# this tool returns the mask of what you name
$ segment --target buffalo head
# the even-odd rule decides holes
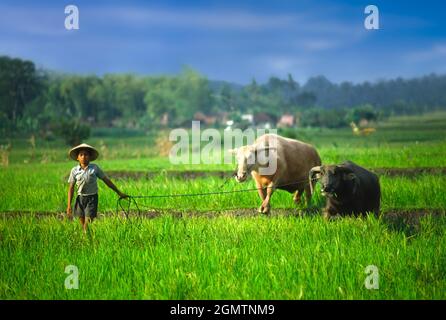
[[[237,168],[235,176],[237,182],[243,182],[247,179],[249,174],[254,170],[263,169],[267,173],[271,172],[271,174],[275,172],[277,165],[277,158],[276,147],[266,146],[247,145],[234,149],[227,150],[236,156]]]
[[[321,191],[322,195],[329,197],[336,197],[347,192],[354,195],[359,185],[359,179],[355,173],[349,168],[345,166],[341,165],[324,165],[322,166],[313,167],[310,171],[309,174],[311,193],[313,193],[312,180],[319,180],[321,184]]]

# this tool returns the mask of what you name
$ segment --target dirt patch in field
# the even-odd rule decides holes
[[[263,214],[258,213],[256,209],[230,209],[232,210],[214,211],[190,211],[168,210],[146,210],[139,212],[131,210],[126,216],[123,212],[105,212],[98,215],[98,219],[105,219],[113,217],[132,223],[137,222],[141,219],[151,219],[167,215],[176,218],[192,218],[203,217],[211,219],[219,217],[250,217],[263,216],[267,217]],[[381,220],[388,230],[394,232],[401,232],[405,234],[406,238],[410,240],[417,236],[421,230],[421,218],[429,216],[435,218],[446,216],[446,209],[392,209],[381,213]],[[13,219],[18,217],[41,218],[55,218],[62,221],[67,219],[64,213],[48,212],[8,211],[10,212],[0,212],[0,219]],[[268,217],[289,216],[293,216],[297,218],[308,216],[320,215],[320,211],[315,209],[300,211],[296,209],[283,209],[275,208]]]
[[[108,171],[109,176],[115,179],[149,179],[161,175],[170,178],[179,178],[187,180],[191,179],[213,177],[224,179],[225,178],[230,178],[234,171],[177,171],[173,170],[165,171],[112,171]],[[411,177],[423,174],[440,175],[446,175],[446,167],[419,167],[415,168],[375,168],[369,169],[379,175],[394,176],[402,176]]]
[[[446,175],[446,167],[419,167],[415,168],[380,168],[370,169],[374,172],[379,175],[396,176],[402,176],[411,177],[423,174],[438,175]]]
[[[421,227],[420,219],[427,216],[434,217],[446,216],[446,209],[424,209],[402,210],[394,209],[383,213],[382,216],[382,220],[387,226],[390,230],[394,231],[403,232],[407,237],[411,237],[415,235],[421,231]]]
[[[223,216],[248,217],[261,216],[267,216],[257,212],[257,209],[251,208],[241,208],[239,209],[218,210],[206,211],[185,211],[169,209],[153,209],[137,211],[132,209],[128,214],[129,217],[155,218],[165,215],[181,218],[194,217],[204,217],[213,218]],[[413,221],[425,216],[432,216],[437,217],[446,215],[446,209],[424,209],[390,209],[381,213],[383,221],[393,223],[402,222],[412,224]],[[48,217],[65,218],[65,213],[59,212],[52,212],[14,211],[0,212],[0,218],[33,217]],[[306,209],[302,210],[285,208],[276,208],[271,210],[270,217],[283,216],[291,216],[302,217],[316,215],[320,214],[320,210],[316,209]],[[125,217],[124,212],[107,211],[104,213],[99,213],[97,218],[104,218],[116,216]]]
[[[258,213],[256,209],[241,208],[243,209],[213,210],[196,211],[190,210],[185,211],[170,209],[146,209],[138,211],[133,209],[130,210],[127,214],[120,210],[118,213],[115,211],[107,211],[102,213],[98,213],[98,218],[117,217],[128,218],[156,218],[165,215],[172,216],[178,218],[186,218],[199,217],[214,218],[224,216],[247,217],[266,215]],[[53,217],[61,219],[65,219],[66,217],[65,213],[60,212],[38,211],[40,212],[28,211],[6,211],[4,212],[0,212],[0,218],[34,217],[39,218],[48,218]],[[304,214],[317,214],[316,210],[303,212],[296,209],[282,209],[278,208],[273,210],[269,216],[301,216]]]

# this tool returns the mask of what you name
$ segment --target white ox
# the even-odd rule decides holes
[[[237,165],[237,173],[235,178],[239,182],[244,182],[248,178],[248,174],[251,174],[256,184],[262,203],[258,211],[267,214],[270,212],[270,199],[275,189],[282,189],[294,194],[293,199],[296,204],[300,202],[303,191],[306,194],[307,206],[310,205],[311,197],[311,193],[308,178],[308,174],[312,167],[321,166],[321,161],[317,151],[312,145],[296,140],[282,137],[274,134],[265,134],[256,139],[252,145],[243,146],[239,148],[228,151],[236,155]]]

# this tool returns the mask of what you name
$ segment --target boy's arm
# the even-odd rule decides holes
[[[121,197],[119,198],[125,198],[129,196],[125,194],[118,190],[118,189],[110,179],[106,176],[104,176],[103,179],[102,179],[107,186],[114,191]]]
[[[72,212],[72,206],[71,204],[74,192],[74,182],[70,182],[72,183],[69,183],[68,194],[67,215],[70,219],[71,218]]]

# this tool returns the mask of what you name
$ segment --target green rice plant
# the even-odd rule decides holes
[[[348,218],[328,223],[320,217],[246,217],[222,216],[212,219],[202,217],[180,218],[165,215],[154,219],[147,219],[134,223],[116,218],[100,219],[91,224],[88,235],[83,235],[77,223],[53,218],[22,217],[14,219],[0,218],[0,299],[445,299],[446,288],[444,264],[446,260],[445,217],[422,219],[419,233],[409,239],[404,233],[392,230],[384,222],[373,217],[362,219]],[[373,290],[365,288],[366,277],[365,268],[369,265],[375,265],[379,272],[379,289]],[[65,289],[64,283],[69,274],[64,272],[67,265],[75,265],[79,272],[79,289]]]

